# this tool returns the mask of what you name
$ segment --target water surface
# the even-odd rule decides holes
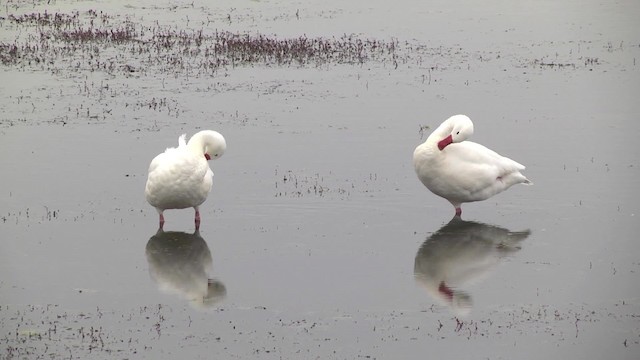
[[[535,4],[420,2],[319,2],[302,4],[274,1],[168,3],[72,2],[13,3],[2,10],[2,44],[16,45],[24,56],[1,65],[0,165],[1,172],[0,211],[0,336],[4,358],[65,357],[96,358],[282,358],[412,358],[434,355],[449,358],[635,358],[640,345],[637,224],[640,153],[637,147],[640,79],[638,25],[632,14],[636,3],[574,2]],[[454,208],[422,187],[410,164],[412,151],[443,120],[456,113],[467,113],[476,124],[473,139],[528,166],[525,173],[536,185],[516,187],[487,201],[464,205],[463,221],[450,223]],[[165,232],[158,233],[157,213],[143,199],[148,162],[184,134],[207,128],[222,132],[229,143],[225,157],[210,163],[215,173],[214,190],[202,208],[203,226],[195,233],[192,210],[166,212]],[[363,61],[346,61],[349,50],[280,64],[271,57],[207,68],[204,52],[183,52],[197,46],[152,47],[154,31],[194,40],[199,30],[206,36],[201,48],[212,45],[215,32],[260,34],[272,40],[323,39],[329,44],[374,40],[387,47],[387,51],[366,50]],[[136,36],[121,41],[94,39],[58,40],[65,31],[122,29],[132,25]],[[60,27],[9,18],[45,12],[79,18]]]

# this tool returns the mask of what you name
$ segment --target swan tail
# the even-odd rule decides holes
[[[179,138],[178,140],[179,144],[179,147],[186,146],[186,134],[182,134]]]

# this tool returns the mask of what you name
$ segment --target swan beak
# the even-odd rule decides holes
[[[207,161],[210,160],[211,160],[211,156],[209,154],[205,153],[204,155]]]
[[[447,146],[453,142],[452,135],[450,135],[438,142],[438,147],[441,151]]]

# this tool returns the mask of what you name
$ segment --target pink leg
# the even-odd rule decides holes
[[[159,216],[159,228],[162,229],[163,229],[163,224],[164,226],[165,221],[164,217],[162,213],[160,213]]]
[[[455,215],[456,216],[461,216],[462,211],[461,207],[456,207],[455,210],[456,210]]]
[[[195,212],[195,224],[196,230],[198,230],[200,225],[201,220],[200,218],[200,214],[198,209],[196,209]]]

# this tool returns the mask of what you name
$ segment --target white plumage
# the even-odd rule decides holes
[[[445,121],[428,137],[426,141],[415,149],[413,156],[414,167],[419,179],[430,191],[448,200],[456,208],[456,215],[461,215],[461,203],[485,200],[503,191],[516,184],[532,184],[520,171],[526,168],[517,162],[502,156],[482,145],[467,140],[473,133],[473,123],[466,115],[455,115]]]
[[[191,207],[195,208],[195,220],[196,228],[199,228],[200,222],[199,206],[205,201],[212,187],[213,179],[213,173],[209,167],[207,160],[218,158],[223,155],[226,149],[226,142],[223,136],[216,131],[204,130],[192,136],[187,144],[185,134],[179,137],[177,148],[167,148],[165,152],[158,155],[151,161],[148,172],[148,179],[146,184],[145,193],[147,201],[156,208],[159,214],[159,223],[161,230],[164,223],[163,211],[167,209],[182,209]]]

